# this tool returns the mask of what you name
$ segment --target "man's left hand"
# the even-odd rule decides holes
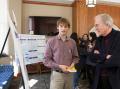
[[[109,55],[109,53],[106,57],[107,60],[111,58],[112,55]]]

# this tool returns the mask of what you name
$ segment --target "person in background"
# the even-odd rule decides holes
[[[120,32],[115,30],[115,29],[112,28],[113,22],[113,20],[111,16],[107,14],[100,14],[96,16],[95,17],[95,22],[94,22],[96,30],[99,35],[99,36],[96,40],[95,46],[90,56],[91,60],[96,60],[97,65],[96,66],[96,71],[95,78],[93,83],[93,87],[91,89],[120,89]],[[98,83],[99,79],[101,83]],[[103,85],[98,85],[101,84]]]
[[[96,42],[97,36],[95,32],[90,32],[89,35],[89,41],[88,48],[88,52],[92,52],[92,51],[94,47]]]
[[[53,37],[47,41],[47,44],[45,54],[45,58],[44,65],[52,69],[51,77],[50,88],[51,89],[72,89],[72,81],[73,73],[72,73],[68,71],[69,67],[75,66],[73,65],[79,61],[78,51],[77,50],[76,44],[74,40],[67,36],[67,34],[70,29],[70,24],[68,20],[64,18],[62,18],[57,21],[57,29],[59,30],[59,34],[58,35]]]
[[[91,87],[94,77],[94,76],[95,72],[94,74],[95,68],[96,67],[92,66],[96,64],[94,63],[90,60],[89,55],[93,50],[96,42],[97,36],[95,32],[90,32],[89,34],[89,38],[88,51],[88,57],[86,62],[87,68],[87,73],[88,77],[87,75],[89,83],[89,87]]]
[[[73,89],[79,89],[79,85],[80,73],[80,69],[78,69],[80,66],[80,59],[79,61],[76,65],[75,63],[75,68],[77,65],[77,73],[76,71],[73,75]],[[79,42],[78,36],[76,32],[73,32],[70,37],[71,38],[74,40],[75,40],[76,43],[79,56],[80,56]]]
[[[82,39],[81,37],[79,46],[80,50],[80,63],[81,67],[80,65],[81,69],[81,77],[83,75],[82,79],[86,79],[87,77],[87,71],[86,62],[88,55],[88,49],[89,39],[88,34],[83,34]]]

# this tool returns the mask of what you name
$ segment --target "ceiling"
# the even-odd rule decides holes
[[[45,2],[58,3],[71,4],[76,0],[26,0],[29,1],[35,1],[40,2],[38,1],[42,2]],[[97,2],[95,3],[107,3],[116,4],[120,4],[120,0],[96,0]]]
[[[57,3],[62,3],[67,4],[71,4],[76,0],[26,0],[29,1],[36,1],[40,2],[38,1],[42,2],[46,2]]]

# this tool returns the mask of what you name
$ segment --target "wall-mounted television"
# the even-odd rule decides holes
[[[62,17],[54,17],[40,16],[31,16],[29,17],[29,21],[32,21],[30,22],[29,23],[29,30],[33,30],[34,34],[39,35],[46,35],[52,33],[57,33],[58,32],[57,27],[57,20],[61,18]]]

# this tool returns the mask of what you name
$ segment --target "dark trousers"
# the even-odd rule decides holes
[[[87,77],[87,66],[86,65],[87,55],[80,55],[80,65],[81,69],[80,67],[81,73],[82,76],[83,74],[83,78],[81,79],[86,79]]]
[[[106,64],[97,64],[95,69],[95,77],[94,77],[94,80],[92,85],[92,88],[91,89],[112,89],[109,79],[109,75],[103,77],[103,76],[101,76],[101,70],[105,68],[106,69],[108,70],[113,67],[110,67],[110,65],[106,65]],[[102,84],[103,87],[100,87],[100,85],[99,84]],[[98,86],[99,85],[99,86]],[[100,87],[100,88],[99,87]]]
[[[100,76],[99,81],[97,88],[98,89],[112,89],[111,84],[110,86],[110,82],[108,76]]]

